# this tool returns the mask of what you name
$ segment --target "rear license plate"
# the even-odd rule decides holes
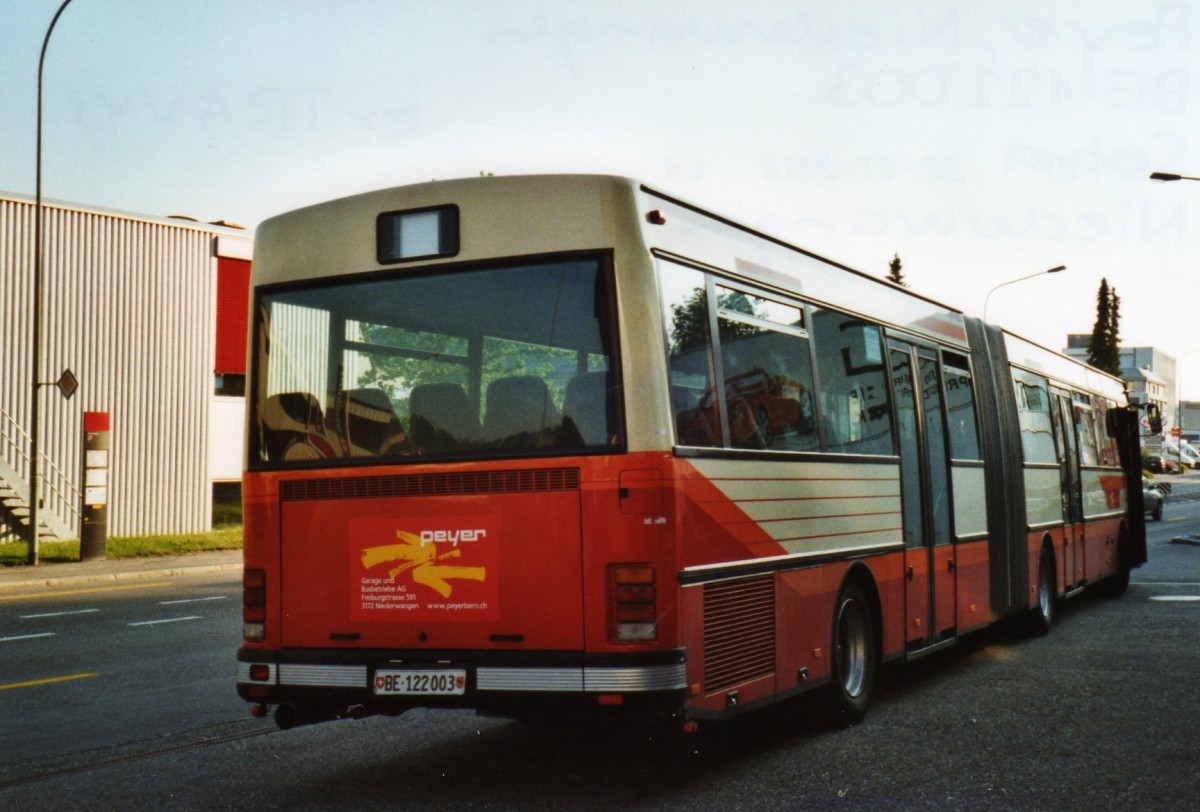
[[[415,669],[413,670],[380,670],[376,672],[374,682],[374,694],[379,695],[417,695],[456,696],[465,694],[467,677],[464,669]]]

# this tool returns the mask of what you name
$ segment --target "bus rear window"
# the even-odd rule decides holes
[[[614,450],[622,444],[612,318],[605,264],[596,258],[399,276],[261,293],[256,310],[257,387],[252,396],[251,466],[317,465],[336,460],[381,460]]]

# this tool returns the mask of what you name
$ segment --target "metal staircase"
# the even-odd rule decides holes
[[[26,538],[30,538],[30,486],[14,467],[8,463],[5,454],[0,453],[0,514],[13,521],[21,527]],[[71,539],[79,537],[71,525],[42,504],[38,512],[39,519],[38,536],[39,541],[51,541]],[[45,467],[47,488],[67,504],[78,504],[80,500],[79,491],[58,468],[43,455],[40,460]],[[6,412],[0,409],[0,451],[9,450],[22,459],[28,461],[28,455],[23,449],[19,439],[29,440],[28,435]],[[72,514],[78,516],[78,509],[73,507]]]

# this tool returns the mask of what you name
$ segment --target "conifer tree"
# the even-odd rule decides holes
[[[1097,296],[1097,315],[1088,346],[1088,362],[1097,368],[1114,375],[1121,375],[1120,357],[1119,314],[1120,300],[1114,289],[1109,287],[1106,277],[1102,279]]]
[[[886,279],[893,283],[903,287],[908,287],[907,283],[904,278],[902,271],[902,263],[897,252],[889,264],[889,270]]]

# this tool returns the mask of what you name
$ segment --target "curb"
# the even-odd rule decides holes
[[[127,559],[126,568],[115,568],[111,565],[104,570],[91,572],[56,573],[43,571],[35,573],[16,572],[7,577],[0,571],[0,593],[12,590],[75,585],[91,583],[117,583],[157,577],[172,577],[191,574],[209,574],[230,571],[241,571],[243,566],[241,555],[239,550],[236,560],[219,562],[190,564],[178,559],[170,562],[157,562],[140,567],[128,565],[140,559]],[[50,564],[46,568],[56,568],[62,566],[78,566],[70,564]]]

